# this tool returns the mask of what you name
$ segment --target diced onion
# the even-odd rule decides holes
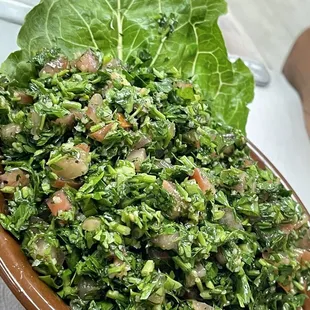
[[[100,120],[97,115],[97,108],[103,103],[103,99],[101,95],[99,94],[94,94],[90,100],[88,106],[88,110],[87,108],[86,115],[95,123],[99,123],[100,121]]]
[[[214,310],[214,308],[205,303],[201,302],[200,302],[193,300],[192,303],[193,309],[196,310]]]
[[[218,252],[216,254],[216,256],[215,256],[220,265],[222,265],[222,266],[226,265],[227,261],[226,257],[225,257],[223,252],[222,249],[218,249]]]
[[[134,163],[136,171],[139,171],[140,169],[141,164],[144,162],[147,157],[146,152],[144,148],[140,148],[142,149],[134,150],[128,154],[127,159],[128,160]]]
[[[165,160],[160,160],[160,161],[157,165],[158,168],[162,168],[163,169],[168,168],[172,168],[173,166],[172,164]]]
[[[179,234],[177,233],[176,233],[169,235],[170,234],[165,234],[159,235],[152,239],[152,243],[163,250],[176,250],[178,246],[179,240]]]
[[[89,165],[88,154],[89,153],[81,148],[82,147],[75,146],[75,148],[78,152],[79,153],[75,156],[67,155],[55,163],[56,167],[52,167],[53,172],[55,173],[61,178],[68,180],[74,179],[87,173]]]
[[[12,141],[16,135],[17,134],[21,132],[22,130],[21,126],[16,124],[9,124],[1,127],[1,139],[5,141]]]
[[[154,304],[159,305],[163,304],[165,299],[165,294],[163,290],[161,289],[158,290],[149,297],[148,300],[149,301]]]
[[[82,226],[83,230],[90,231],[95,231],[100,227],[101,223],[100,219],[92,217],[91,218],[87,218],[83,223]]]
[[[203,266],[203,265],[199,263],[192,271],[192,272],[186,275],[186,286],[189,287],[193,287],[196,283],[196,278],[202,278],[206,276],[206,270]]]
[[[145,146],[151,142],[151,139],[147,138],[149,137],[144,136],[135,144],[134,148],[137,149],[143,148]]]
[[[234,214],[232,209],[228,208],[225,208],[225,212],[224,216],[220,219],[220,223],[223,225],[225,225],[229,228],[233,229],[244,230],[243,226],[242,225],[238,219],[236,219],[235,214]]]
[[[88,297],[86,296],[90,294],[95,290],[97,290],[96,283],[95,281],[87,277],[88,278],[84,277],[79,281],[78,286],[78,293],[79,297],[83,299],[83,298]]]
[[[40,257],[38,258],[43,258],[50,254],[51,258],[56,260],[57,265],[61,266],[64,262],[64,253],[59,249],[53,246],[52,246],[47,242],[43,239],[41,238],[37,240],[36,245],[35,258]]]

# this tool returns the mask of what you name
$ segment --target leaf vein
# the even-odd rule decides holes
[[[69,0],[68,1],[68,2],[70,6],[74,11],[80,18],[85,25],[90,35],[92,41],[95,48],[98,49],[98,46],[94,38],[92,31],[90,27],[86,21],[77,9],[71,4]]]
[[[52,42],[50,38],[50,36],[48,30],[48,25],[50,14],[51,11],[55,3],[56,2],[52,2],[52,3],[47,12],[47,15],[45,23],[45,32],[48,40],[51,46],[52,46]]]

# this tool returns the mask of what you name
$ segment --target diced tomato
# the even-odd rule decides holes
[[[292,223],[286,224],[281,225],[281,231],[287,234],[295,230],[301,229],[300,228],[309,221],[308,216],[304,216],[301,220],[296,223]]]
[[[78,189],[83,185],[81,184],[83,183],[72,180],[68,180],[62,179],[61,178],[56,180],[50,185],[55,188],[60,189],[66,186],[72,187],[73,188]]]
[[[84,116],[83,113],[77,110],[71,110],[72,114],[74,115],[75,119],[81,120],[83,117]]]
[[[213,186],[210,182],[206,176],[203,176],[199,168],[195,168],[194,173],[191,178],[195,180],[200,188],[204,193],[208,191],[212,191],[214,194],[215,190]]]
[[[282,227],[280,228],[282,232],[286,233],[284,234],[288,234],[292,231],[295,230],[295,224],[285,224],[280,226]]]
[[[90,120],[91,120],[95,123],[99,123],[100,121],[97,116],[96,113],[96,107],[92,105],[89,105],[87,109],[86,114]]]
[[[29,95],[28,96],[25,92],[21,91],[18,91],[14,92],[14,97],[20,98],[19,99],[19,103],[27,105],[25,104],[32,104],[33,102],[33,97]]]
[[[48,74],[52,76],[55,74],[60,72],[66,69],[68,69],[69,65],[69,62],[67,58],[63,57],[58,57],[60,58],[51,61],[46,64],[42,69],[40,73],[43,74]]]
[[[132,126],[125,118],[123,114],[121,113],[117,113],[117,119],[119,122],[121,127],[125,129],[131,128]]]
[[[46,202],[53,216],[57,216],[60,210],[61,211],[67,211],[71,209],[73,207],[72,206],[67,196],[64,192],[65,191],[59,190],[61,191],[58,191],[50,198]]]
[[[90,147],[89,145],[85,143],[80,143],[82,144],[78,144],[74,147],[80,149],[88,153],[90,151]]]
[[[163,189],[164,189],[171,194],[174,194],[176,190],[175,185],[171,182],[164,180],[162,185]]]
[[[112,123],[111,123],[96,131],[88,136],[95,140],[101,142],[105,139],[106,136],[112,128],[114,124]]]
[[[310,261],[310,251],[302,250],[301,249],[298,259],[301,263],[302,264],[309,263]]]
[[[75,121],[75,117],[73,113],[69,113],[71,114],[66,115],[63,117],[56,119],[55,122],[56,124],[64,126],[69,128],[72,127],[73,127]]]
[[[98,71],[99,67],[99,61],[96,55],[90,50],[89,50],[83,54],[76,62],[75,65],[79,70],[83,72],[87,72],[94,73]]]
[[[30,181],[29,180],[29,175],[24,171],[20,169],[13,169],[9,171],[8,171],[1,175],[0,176],[0,184],[2,187],[7,186],[16,187],[21,186],[23,187],[28,185]]]

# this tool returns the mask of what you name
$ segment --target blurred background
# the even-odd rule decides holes
[[[252,40],[265,62],[271,70],[281,71],[283,65],[291,46],[295,41],[297,37],[302,31],[310,26],[310,0],[227,0],[230,7],[231,12],[241,25]]]

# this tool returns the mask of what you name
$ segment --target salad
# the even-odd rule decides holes
[[[3,211],[0,215],[0,224],[17,239],[40,279],[52,288],[73,310],[152,309],[190,310],[235,309],[269,310],[273,309],[298,310],[308,303],[307,291],[310,280],[310,256],[308,216],[271,171],[261,169],[250,156],[244,132],[248,110],[247,105],[253,97],[253,78],[241,61],[231,64],[227,59],[227,54],[217,23],[218,16],[226,10],[225,1],[185,1],[181,4],[171,0],[164,3],[148,1],[68,1],[44,0],[29,13],[17,39],[21,50],[12,54],[1,67],[0,88],[0,116],[1,156],[0,195]],[[87,7],[97,8],[91,13]]]

